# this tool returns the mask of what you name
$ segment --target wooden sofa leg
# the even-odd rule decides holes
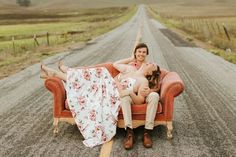
[[[172,121],[168,121],[167,124],[167,138],[168,140],[173,138],[172,132],[173,130],[173,126]]]
[[[53,127],[54,125],[54,130],[53,131],[54,135],[57,135],[59,131],[58,125],[59,121],[59,118],[54,118]]]

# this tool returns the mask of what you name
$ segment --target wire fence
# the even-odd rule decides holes
[[[4,36],[0,36],[0,50],[10,52],[16,53],[17,52],[22,52],[26,50],[30,50],[30,49],[38,47],[42,45],[51,46],[57,44],[64,43],[75,39],[76,35],[84,33],[84,31],[70,30],[72,31],[69,31],[61,33],[51,33],[47,32],[45,33],[41,33],[29,35],[24,35]]]

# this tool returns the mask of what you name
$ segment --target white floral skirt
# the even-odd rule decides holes
[[[83,142],[86,146],[91,147],[102,144],[106,142],[110,141],[116,132],[116,127],[119,109],[120,109],[120,99],[118,89],[114,80],[106,68],[102,67],[97,68],[73,69],[72,68],[67,71],[67,80],[66,85],[67,99],[70,110],[81,133],[85,139]]]

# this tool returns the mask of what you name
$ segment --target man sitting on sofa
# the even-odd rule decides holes
[[[144,147],[149,148],[151,148],[153,143],[150,135],[154,127],[154,120],[156,115],[157,107],[159,99],[159,96],[157,92],[160,89],[157,87],[153,89],[148,88],[142,89],[142,95],[146,97],[147,108],[146,113],[146,119],[144,132],[143,139],[143,143]],[[113,66],[118,70],[123,73],[128,72],[132,70],[139,69],[141,65],[145,63],[146,62],[145,60],[148,54],[149,54],[147,45],[143,43],[139,43],[135,48],[134,53],[134,57],[133,57],[126,59],[121,60],[113,63]],[[133,148],[134,140],[134,134],[132,124],[132,119],[131,106],[133,103],[131,96],[128,94],[121,99],[122,109],[124,119],[125,127],[127,133],[123,144],[124,148],[128,150]],[[128,64],[132,65],[129,69],[125,69],[119,64]]]

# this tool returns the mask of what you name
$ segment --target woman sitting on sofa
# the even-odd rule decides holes
[[[106,142],[110,140],[115,135],[117,118],[120,106],[120,97],[127,95],[133,95],[132,98],[135,103],[143,103],[145,99],[140,93],[140,88],[147,88],[149,85],[149,80],[145,77],[152,78],[152,84],[158,82],[160,68],[154,64],[146,63],[141,66],[139,70],[128,73],[123,75],[119,80],[118,85],[107,70],[107,69],[103,67],[91,68],[70,68],[64,73],[60,71],[55,70],[46,66],[42,64],[41,67],[41,77],[45,78],[53,76],[65,81],[65,87],[67,95],[67,98],[70,110],[80,131],[85,139],[83,142],[86,146],[92,147]]]
[[[124,74],[118,83],[114,80],[106,68],[102,67],[92,68],[70,68],[64,73],[60,71],[55,70],[46,66],[42,64],[41,67],[41,77],[45,78],[53,76],[65,81],[65,87],[67,95],[67,99],[69,106],[71,112],[80,131],[85,139],[83,142],[86,146],[92,147],[106,142],[110,140],[115,135],[117,118],[120,106],[120,97],[127,95],[133,95],[132,97],[133,101],[140,104],[144,102],[145,98],[140,93],[139,89],[150,86],[146,76],[151,76],[155,74],[155,76],[158,80],[157,72],[159,71],[159,67],[153,64],[146,63],[141,66],[142,67],[138,70],[130,73]],[[137,95],[134,93],[138,93]]]

